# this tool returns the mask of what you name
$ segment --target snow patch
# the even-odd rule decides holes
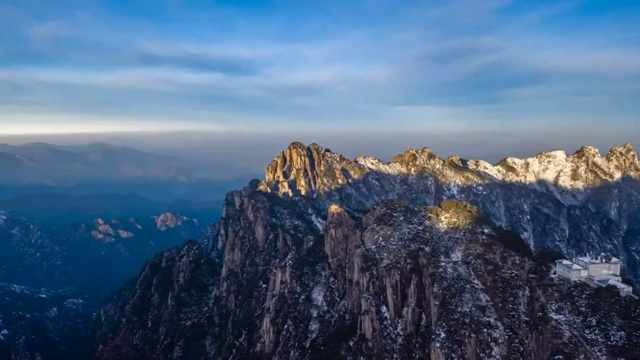
[[[56,317],[58,315],[58,311],[57,307],[53,307],[47,311],[46,315],[51,318]]]
[[[80,299],[71,299],[67,300],[63,303],[65,307],[69,308],[76,309],[80,308],[84,303],[84,301]]]
[[[311,316],[311,320],[309,326],[309,338],[308,342],[317,336],[320,326],[320,320],[318,314],[322,311],[326,311],[327,307],[326,303],[324,299],[325,295],[325,288],[321,285],[317,285],[312,291],[311,298],[312,302],[311,311],[310,309]]]
[[[354,162],[358,165],[362,166],[370,170],[382,173],[393,175],[397,175],[403,173],[403,168],[397,164],[385,164],[379,159],[375,157],[367,156],[362,156],[355,158]]]
[[[323,310],[326,310],[326,304],[324,300],[325,290],[323,286],[322,285],[318,285],[313,289],[312,294],[312,300],[313,304],[319,307]]]
[[[321,232],[323,232],[326,222],[318,217],[317,215],[313,214],[311,218],[313,222],[318,228]]]
[[[462,259],[462,251],[458,248],[456,248],[451,255],[451,261],[461,261]]]

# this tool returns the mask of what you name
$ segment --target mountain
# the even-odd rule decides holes
[[[120,288],[125,281],[136,275],[144,264],[157,253],[171,247],[181,245],[187,240],[201,237],[207,230],[207,224],[175,213],[166,213],[155,216],[140,217],[96,218],[90,221],[78,221],[55,225],[43,224],[20,217],[8,212],[0,212],[0,358],[37,359],[87,358],[91,356],[93,342],[89,336],[95,314],[106,299]]]
[[[202,159],[193,159],[187,156],[160,155],[128,147],[99,143],[84,145],[57,145],[42,143],[30,143],[17,146],[0,144],[0,196],[0,201],[5,201],[15,197],[53,194],[58,195],[83,196],[136,194],[155,201],[168,202],[187,200],[194,202],[205,202],[220,201],[228,191],[246,183],[246,179],[238,180],[225,173],[230,169]]]
[[[269,164],[264,181],[253,180],[242,190],[227,194],[220,220],[202,242],[192,242],[160,254],[147,264],[135,281],[129,283],[104,306],[100,313],[97,358],[324,359],[328,358],[407,359],[567,359],[640,358],[640,303],[635,297],[622,297],[612,288],[593,289],[583,283],[570,283],[554,276],[545,252],[612,252],[622,259],[626,276],[639,280],[638,259],[640,163],[631,145],[612,149],[604,158],[593,148],[585,147],[570,156],[562,152],[543,153],[528,159],[506,159],[494,165],[481,161],[438,157],[427,149],[411,149],[385,164],[376,158],[362,157],[352,160],[314,144],[293,143]]]
[[[200,237],[206,230],[206,224],[180,215],[169,213],[143,218],[96,218],[89,222],[74,222],[56,226],[47,226],[4,212],[0,214],[0,282],[22,285],[37,288],[59,289],[70,288],[78,289],[80,293],[106,296],[117,289],[126,279],[135,275],[141,266],[156,253],[173,246],[181,245],[186,240]]]
[[[190,169],[183,162],[176,158],[143,152],[129,147],[124,147],[105,144],[91,144],[84,146],[67,147],[41,143],[32,143],[18,146],[0,145],[0,162],[4,171],[0,177],[0,183],[4,185],[10,184],[31,185],[63,185],[71,183],[110,179],[111,180],[134,179],[173,179],[188,178]]]

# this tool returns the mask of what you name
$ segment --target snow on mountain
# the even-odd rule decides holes
[[[295,142],[275,158],[267,168],[265,181],[252,181],[245,189],[227,194],[221,218],[204,241],[161,253],[148,263],[135,282],[129,284],[101,310],[97,358],[231,358],[310,359],[314,358],[377,359],[572,359],[639,358],[640,302],[632,297],[621,297],[615,289],[594,289],[583,283],[572,283],[550,276],[551,269],[540,250],[559,250],[565,252],[606,251],[618,254],[626,265],[623,272],[638,280],[639,176],[637,155],[630,145],[612,149],[604,158],[594,148],[584,147],[569,157],[563,152],[544,153],[528,159],[506,159],[495,165],[456,157],[441,159],[427,149],[407,151],[386,164],[374,158],[359,157],[354,161],[314,144],[308,146]]]

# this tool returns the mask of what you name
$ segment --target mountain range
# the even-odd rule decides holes
[[[91,354],[93,341],[90,336],[95,314],[106,299],[137,273],[147,260],[165,249],[180,245],[190,239],[200,238],[207,230],[207,224],[178,214],[168,213],[143,217],[112,217],[55,224],[45,224],[18,216],[10,212],[0,212],[0,358],[21,359],[43,358],[48,359],[88,358]]]
[[[54,145],[43,143],[31,143],[17,146],[7,145],[0,145],[0,167],[6,169],[0,179],[3,184],[42,185],[64,185],[70,183],[109,179],[114,180],[151,178],[158,179],[187,179],[189,170],[175,158],[148,153],[128,147],[116,146],[104,143],[95,143],[82,146],[72,146]]]
[[[640,281],[639,244],[640,226],[640,162],[631,144],[611,149],[604,157],[593,147],[583,147],[571,155],[557,150],[525,159],[508,158],[496,164],[456,157],[440,158],[427,149],[410,149],[386,163],[371,157],[347,158],[315,144],[307,146],[295,141],[268,165],[264,180],[252,180],[244,189],[227,193],[220,220],[200,243],[194,241],[159,254],[147,263],[136,280],[127,284],[101,309],[96,358],[324,359],[329,358],[360,359],[585,359],[640,358],[640,303],[635,297],[623,297],[610,287],[594,289],[583,283],[571,283],[553,275],[549,259],[587,252],[610,252],[621,259],[627,281]]]
[[[17,196],[51,194],[59,194],[79,196],[102,194],[135,194],[162,202],[185,200],[200,202],[220,201],[229,190],[242,185],[247,180],[227,179],[223,180],[213,175],[225,171],[212,164],[182,156],[162,155],[139,150],[134,148],[103,143],[93,143],[85,145],[58,145],[43,143],[30,143],[21,145],[0,144],[0,195],[0,200],[5,200]]]

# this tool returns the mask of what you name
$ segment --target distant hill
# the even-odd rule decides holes
[[[0,210],[0,359],[88,359],[92,344],[90,337],[94,314],[106,298],[113,293],[128,279],[139,273],[141,267],[157,252],[182,244],[188,240],[201,238],[206,232],[209,225],[201,220],[174,213],[159,213],[154,216],[108,216],[56,225],[48,225],[22,218],[17,214]],[[85,199],[69,199],[61,197],[63,201],[80,201]],[[133,201],[141,203],[139,198]]]
[[[65,185],[91,181],[136,180],[148,179],[161,180],[174,180],[187,181],[194,178],[195,170],[184,161],[170,156],[160,155],[144,152],[130,147],[118,146],[102,143],[96,143],[78,146],[66,146],[41,143],[30,143],[17,146],[0,144],[0,166],[3,170],[0,174],[0,184],[9,185]]]
[[[107,194],[111,195],[136,194],[156,201],[167,202],[186,200],[201,202],[220,202],[227,192],[244,184],[249,178],[228,180],[225,169],[209,164],[193,161],[186,157],[176,157],[151,153],[124,146],[118,146],[105,143],[93,143],[85,145],[56,145],[44,143],[29,143],[21,145],[0,144],[0,201],[5,201],[18,196],[49,194],[62,194],[78,196]]]
[[[58,224],[45,224],[36,220],[23,218],[11,211],[0,211],[0,283],[16,284],[40,288],[56,289],[73,288],[78,289],[83,294],[91,294],[105,296],[116,290],[121,283],[138,272],[140,268],[148,259],[159,251],[182,244],[186,240],[200,238],[206,231],[209,225],[202,219],[187,217],[182,214],[170,212],[158,213],[152,216],[139,216],[129,215],[113,216],[109,214],[81,221],[76,220]]]

